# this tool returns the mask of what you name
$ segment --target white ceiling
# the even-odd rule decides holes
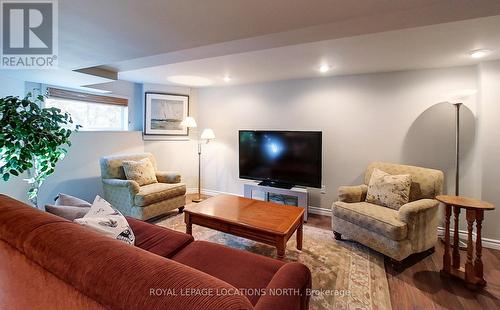
[[[320,64],[327,63],[333,67],[326,75],[340,75],[457,66],[474,64],[480,61],[469,57],[469,51],[484,48],[492,49],[493,53],[484,59],[500,59],[500,15],[497,16],[401,30],[302,44],[190,61],[121,72],[119,74],[120,79],[153,83],[170,83],[166,78],[178,75],[189,75],[203,77],[213,82],[210,86],[232,85],[267,81],[322,76],[318,71]],[[228,74],[232,79],[228,84],[222,79]]]
[[[258,77],[259,73],[252,73],[252,68],[244,69],[243,64],[237,65],[236,54],[252,52],[282,47],[292,51],[307,43],[344,38],[355,36],[463,20],[500,14],[500,1],[496,0],[369,0],[357,1],[335,0],[183,0],[59,0],[59,70],[51,72],[24,70],[14,73],[4,69],[0,73],[29,81],[38,80],[54,84],[63,83],[77,86],[94,83],[95,79],[81,73],[71,74],[71,70],[95,66],[101,66],[127,72],[121,75],[140,82],[147,79],[148,75],[138,76],[137,69],[174,64],[184,62],[224,56],[229,57],[227,62],[219,60],[211,65],[248,72],[247,81],[272,78],[288,78],[298,76],[308,76],[306,63],[295,63],[297,71],[274,77]],[[308,52],[312,60],[315,52],[318,56],[330,55],[330,48],[320,46],[324,51]],[[204,65],[197,74],[217,75],[221,74]],[[243,74],[234,73],[235,81],[243,82]],[[259,52],[244,61],[255,59],[259,67]]]
[[[500,14],[500,0],[406,0],[402,1],[386,0],[364,0],[360,1],[328,0],[187,0],[59,0],[60,48],[59,62],[62,67],[72,69],[107,64],[214,44],[330,24],[335,25],[334,29],[329,29],[329,33],[315,34],[314,40],[338,38],[343,36],[412,27]],[[298,38],[302,42],[308,38]]]

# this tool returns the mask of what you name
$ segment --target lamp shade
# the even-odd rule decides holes
[[[205,128],[207,129],[204,129],[201,135],[201,139],[206,140],[210,140],[215,139],[215,135],[213,130],[209,128]]]
[[[181,126],[189,128],[196,128],[197,126],[197,124],[194,118],[188,116],[181,122]]]

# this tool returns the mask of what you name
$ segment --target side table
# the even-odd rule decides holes
[[[496,208],[492,204],[474,199],[457,196],[440,195],[435,198],[445,205],[445,246],[443,258],[443,267],[441,274],[447,276],[453,276],[464,280],[468,284],[476,286],[485,286],[486,282],[483,277],[483,264],[481,259],[482,253],[482,241],[481,236],[482,222],[484,218],[484,211],[493,210]],[[461,209],[465,209],[466,215],[468,235],[467,246],[467,257],[465,267],[460,267],[459,238],[459,231],[458,222]],[[452,207],[454,216],[454,230],[452,255],[450,255],[450,219],[452,212]],[[472,236],[474,220],[476,223],[476,251],[474,260],[473,253],[474,248]]]

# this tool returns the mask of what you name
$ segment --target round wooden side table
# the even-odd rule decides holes
[[[469,198],[457,196],[440,195],[435,198],[445,205],[445,238],[444,240],[445,246],[443,258],[443,268],[441,272],[442,275],[456,277],[464,280],[468,284],[476,286],[485,286],[486,282],[483,277],[483,264],[481,259],[482,253],[482,245],[481,236],[482,222],[484,218],[484,211],[494,210],[495,206],[487,202]],[[467,257],[465,267],[460,267],[459,238],[459,232],[458,221],[461,208],[466,210],[466,215],[468,235],[467,246]],[[450,257],[450,219],[452,212],[452,207],[454,215],[454,230],[452,255]],[[475,260],[473,256],[474,247],[472,237],[474,220],[476,223],[476,247]]]

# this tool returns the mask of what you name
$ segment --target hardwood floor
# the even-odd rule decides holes
[[[386,272],[393,310],[406,309],[451,309],[455,310],[490,309],[500,309],[500,251],[483,248],[484,277],[488,283],[485,288],[475,291],[468,288],[459,280],[446,278],[442,278],[439,273],[442,265],[443,245],[439,242],[434,253],[419,254],[411,256],[403,262],[401,271],[394,270],[389,258],[385,259]],[[310,214],[307,225],[331,230],[331,217]],[[465,260],[466,252],[460,251],[461,259]],[[194,195],[188,195],[187,202],[191,202]]]
[[[473,309],[500,309],[500,251],[483,248],[483,260],[486,280],[489,284],[483,289],[475,291],[468,288],[460,281],[455,279],[443,278],[439,274],[442,264],[442,257],[444,249],[443,244],[439,242],[434,253],[419,254],[411,256],[403,262],[401,271],[394,270],[390,259],[385,258],[385,265],[393,309],[450,309],[457,310],[462,309],[466,310]],[[309,215],[308,225],[331,230],[331,217],[316,215]],[[462,265],[466,256],[465,252],[461,251]]]
[[[485,288],[475,291],[467,288],[461,280],[440,277],[439,272],[442,266],[442,257],[445,246],[439,241],[434,253],[427,256],[419,255],[411,256],[405,261],[406,269],[398,273],[392,266],[390,260],[386,259],[386,272],[390,290],[393,309],[402,309],[411,305],[410,309],[500,309],[500,251],[483,248],[483,259],[485,274],[485,279],[488,283]],[[466,255],[464,251],[460,251],[463,266]]]

